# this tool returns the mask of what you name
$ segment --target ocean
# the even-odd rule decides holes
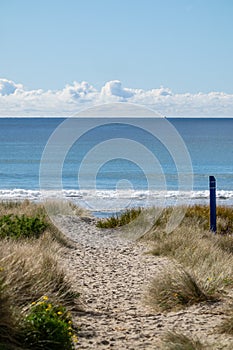
[[[233,205],[233,118],[172,118],[164,120],[150,118],[106,119],[93,120],[89,118],[76,118],[70,125],[65,118],[0,118],[0,200],[18,200],[29,199],[38,202],[46,197],[67,199],[87,208],[95,213],[117,211],[131,206],[184,204],[207,203],[209,194],[208,187],[209,175],[215,176],[217,183],[217,199],[219,204]]]

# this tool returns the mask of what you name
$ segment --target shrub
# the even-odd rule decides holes
[[[77,339],[72,326],[72,322],[70,314],[67,312],[66,308],[61,305],[54,305],[47,296],[43,296],[42,300],[32,303],[23,321],[22,328],[25,346],[32,349],[55,350],[71,350],[75,348],[73,344]]]
[[[24,237],[24,238],[28,238],[32,237],[37,238],[43,233],[48,226],[48,222],[47,224],[44,219],[36,216],[37,217],[28,217],[24,215],[21,216],[8,214],[10,215],[5,215],[1,217],[0,218],[0,238],[4,238],[8,237],[16,239]]]

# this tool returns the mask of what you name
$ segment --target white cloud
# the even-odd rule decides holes
[[[97,104],[112,102],[126,102],[138,104],[151,108],[164,115],[171,116],[233,116],[233,94],[229,94],[222,92],[199,93],[195,94],[188,93],[178,94],[174,93],[168,88],[161,87],[147,90],[123,87],[121,82],[117,80],[109,81],[100,89],[98,89],[86,82],[75,82],[66,86],[61,90],[54,91],[50,90],[45,91],[40,89],[36,90],[26,90],[23,85],[6,79],[0,79],[0,116],[70,116],[88,107],[92,107]]]
[[[101,95],[104,100],[105,96],[108,100],[108,98],[117,97],[117,100],[123,102],[130,98],[134,96],[135,92],[136,91],[132,89],[122,88],[122,85],[120,81],[118,80],[113,80],[115,81],[110,81],[105,84],[101,90]]]
[[[24,87],[20,84],[17,84],[10,80],[5,79],[1,78],[3,79],[0,79],[0,95],[4,96],[6,95],[10,95],[15,93],[17,89],[21,89]]]

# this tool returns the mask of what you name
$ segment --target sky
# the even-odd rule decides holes
[[[159,110],[163,115],[214,115],[233,116],[233,0],[227,0],[54,0],[0,0],[0,115],[65,115],[97,103],[116,102],[138,103]]]

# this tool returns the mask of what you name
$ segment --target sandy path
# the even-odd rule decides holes
[[[223,302],[208,305],[204,304],[190,307],[178,312],[172,312],[168,314],[156,313],[145,304],[145,294],[152,278],[159,269],[166,263],[165,259],[154,257],[144,253],[148,250],[141,244],[120,238],[116,234],[104,233],[96,228],[93,221],[88,221],[75,217],[63,217],[59,216],[56,220],[63,232],[76,243],[74,249],[69,250],[63,261],[68,266],[73,283],[82,293],[87,313],[83,315],[77,315],[75,322],[81,327],[77,349],[112,349],[119,350],[129,349],[133,350],[138,349],[160,349],[159,343],[163,332],[174,328],[197,336],[202,340],[212,344],[210,349],[225,349],[224,344],[229,343],[229,339],[225,336],[218,335],[214,330],[224,317],[222,312]],[[233,349],[233,342],[231,347],[227,349]]]

